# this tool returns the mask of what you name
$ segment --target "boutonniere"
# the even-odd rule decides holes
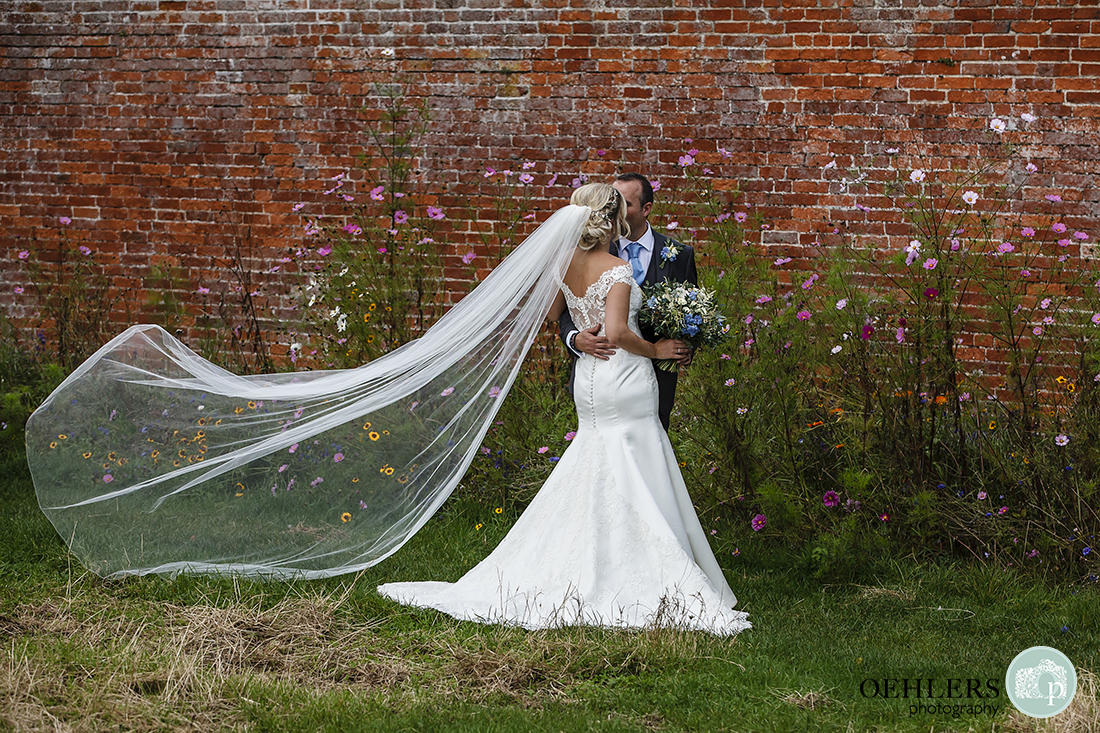
[[[661,253],[661,265],[662,269],[669,261],[675,261],[681,249],[673,244],[669,244],[662,248]]]

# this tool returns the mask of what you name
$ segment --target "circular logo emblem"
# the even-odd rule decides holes
[[[1077,687],[1076,671],[1068,658],[1056,649],[1037,645],[1023,651],[1016,656],[1009,666],[1006,676],[1006,689],[1009,699],[1023,713],[1034,718],[1046,718],[1062,712],[1072,701]]]

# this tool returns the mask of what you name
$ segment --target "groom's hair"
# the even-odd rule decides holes
[[[653,202],[654,198],[652,185],[644,175],[634,172],[629,172],[618,175],[616,180],[624,182],[634,181],[640,183],[642,187],[642,194],[640,202],[641,207]]]

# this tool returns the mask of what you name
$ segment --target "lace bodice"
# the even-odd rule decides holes
[[[642,301],[642,294],[640,288],[636,286],[630,265],[625,264],[605,270],[598,279],[590,285],[582,297],[576,296],[564,282],[562,288],[570,314],[577,329],[583,330],[605,322],[606,298],[612,286],[618,283],[625,283],[631,285],[630,315],[627,326],[637,333],[636,315]]]

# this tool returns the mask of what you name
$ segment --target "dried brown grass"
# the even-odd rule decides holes
[[[569,702],[571,687],[588,679],[686,668],[701,657],[730,658],[737,637],[723,640],[666,627],[631,633],[582,626],[541,632],[498,626],[413,624],[397,633],[364,619],[346,605],[350,589],[341,595],[289,595],[276,601],[263,597],[187,605],[134,603],[109,592],[70,590],[62,600],[20,605],[0,619],[0,639],[7,641],[7,662],[0,670],[0,729],[84,732],[107,729],[193,731],[247,728],[247,704],[276,704],[247,696],[278,695],[277,688],[315,696],[342,689],[383,698],[390,705],[410,704],[433,698],[472,701],[501,698],[524,707],[540,707],[547,701]]]
[[[1049,718],[1041,719],[1032,718],[1011,707],[1011,712],[1005,725],[999,729],[1008,733],[1100,733],[1100,703],[1098,677],[1093,672],[1079,669],[1077,673],[1077,690],[1071,703],[1063,712]]]

